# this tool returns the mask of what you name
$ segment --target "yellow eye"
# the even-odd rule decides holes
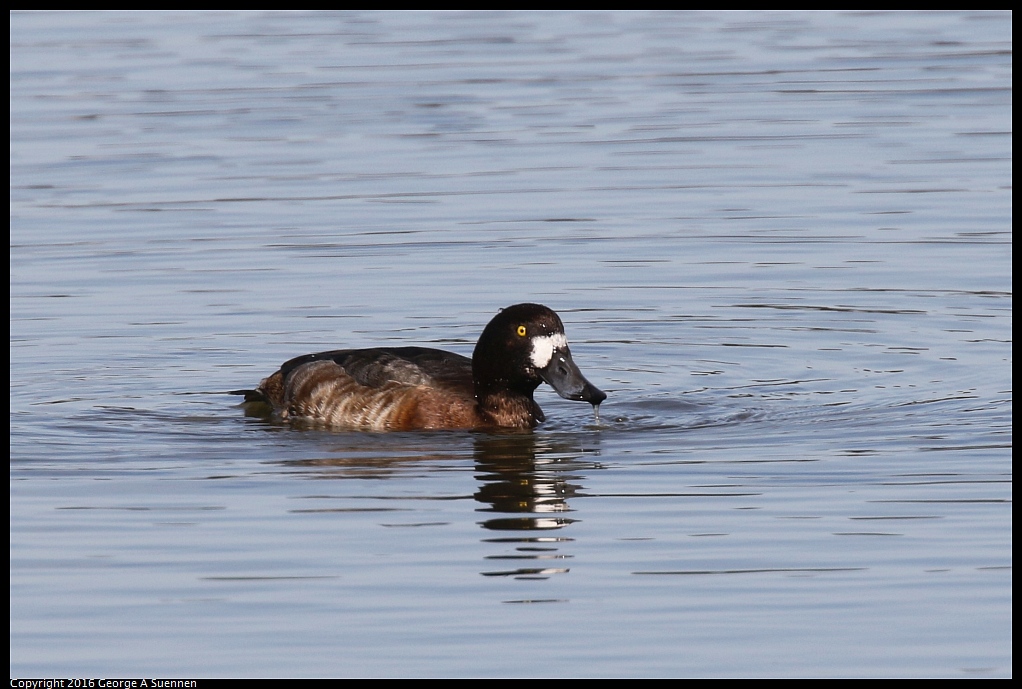
[[[517,329],[517,334],[523,338],[526,334],[527,330],[525,326],[523,325],[519,325]]]

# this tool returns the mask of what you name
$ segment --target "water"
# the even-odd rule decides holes
[[[1003,13],[15,13],[11,15],[11,676],[1011,676],[1011,15]],[[559,310],[581,371],[610,395],[596,423],[588,406],[537,393],[549,421],[533,433],[336,433],[296,429],[246,417],[225,391],[253,385],[288,358],[317,350],[380,344],[436,346],[465,354],[498,307],[534,300]]]

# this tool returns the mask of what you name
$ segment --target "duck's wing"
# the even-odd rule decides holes
[[[267,405],[281,418],[309,421],[336,427],[370,430],[408,430],[438,428],[471,428],[487,422],[480,414],[473,393],[470,359],[452,353],[422,348],[377,348],[362,350],[339,350],[307,355],[286,362],[278,371],[262,381],[257,391],[246,395],[246,402]]]
[[[303,365],[319,361],[332,361],[342,368],[344,372],[360,385],[375,388],[391,383],[413,386],[424,386],[471,392],[473,388],[471,362],[469,358],[446,351],[417,347],[379,348],[348,350],[338,350],[307,355],[290,360],[281,367],[280,373],[284,379]]]

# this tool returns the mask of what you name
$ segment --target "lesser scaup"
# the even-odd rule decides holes
[[[285,363],[254,390],[235,391],[246,396],[246,403],[269,405],[277,418],[308,421],[333,427],[368,430],[461,429],[494,427],[531,428],[546,418],[532,395],[541,382],[549,383],[562,398],[589,402],[596,408],[608,396],[586,380],[572,359],[560,317],[546,306],[525,303],[503,309],[487,324],[470,358],[440,350],[417,347],[380,348],[330,351],[298,357]]]

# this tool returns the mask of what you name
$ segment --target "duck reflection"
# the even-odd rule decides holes
[[[484,506],[477,511],[494,514],[479,523],[485,530],[507,532],[506,536],[482,539],[489,543],[499,544],[507,550],[500,554],[487,556],[486,560],[521,561],[521,566],[482,572],[486,576],[501,576],[525,579],[542,579],[569,571],[565,561],[573,557],[562,549],[575,539],[554,531],[565,529],[577,520],[567,516],[571,511],[568,500],[581,492],[579,469],[592,469],[594,464],[580,459],[587,452],[570,440],[559,441],[538,437],[532,433],[507,433],[481,436],[475,440],[475,458],[479,488],[473,497]]]
[[[484,576],[542,579],[569,571],[567,563],[573,556],[564,550],[575,540],[565,532],[578,520],[572,517],[571,499],[582,495],[584,477],[601,466],[597,460],[599,435],[590,433],[544,434],[528,431],[453,434],[448,436],[429,434],[403,434],[327,433],[316,431],[299,431],[307,436],[296,446],[303,454],[311,439],[321,439],[330,449],[316,456],[274,461],[300,476],[321,480],[338,480],[360,486],[377,485],[377,490],[329,490],[320,485],[295,499],[302,501],[292,513],[353,515],[370,512],[419,513],[423,500],[460,501],[474,500],[483,519],[477,523],[488,535],[482,539],[492,554],[483,555],[490,567],[481,572]],[[386,488],[390,481],[402,481],[421,473],[432,477],[434,469],[456,466],[461,474],[470,456],[474,463],[475,487],[467,492],[449,491],[453,484],[443,481],[444,490],[415,497],[416,505],[409,507],[407,495]],[[390,521],[383,526],[414,528],[447,525],[449,521]]]

